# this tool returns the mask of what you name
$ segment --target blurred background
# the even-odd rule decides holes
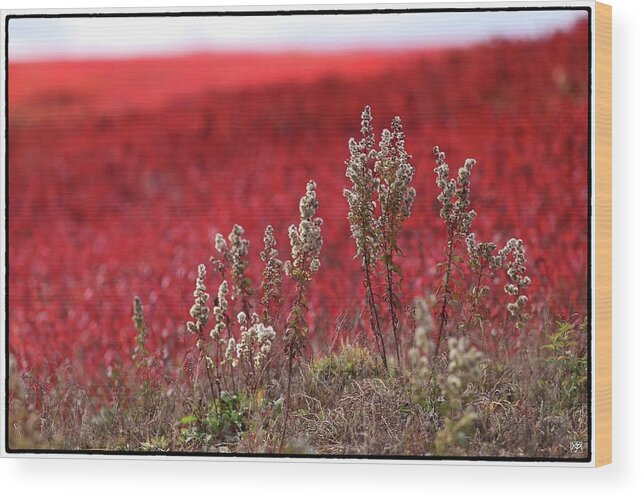
[[[485,41],[494,38],[517,39],[534,39],[567,29],[586,18],[586,11],[570,10],[439,12],[391,14],[320,15],[224,16],[51,18],[34,18],[14,19],[9,22],[9,54],[12,61],[59,59],[66,58],[128,57],[154,54],[163,55],[207,51],[231,51],[274,52],[295,50],[304,51],[350,51],[363,49],[394,50],[416,48],[458,46]]]
[[[407,148],[417,172],[413,184],[419,193],[401,239],[404,300],[436,291],[440,280],[434,268],[443,256],[445,230],[439,216],[432,150],[435,144],[445,151],[453,173],[469,156],[478,159],[472,179],[472,208],[479,212],[473,228],[478,240],[491,240],[502,246],[511,236],[524,238],[533,283],[529,294],[534,318],[532,334],[541,334],[544,322],[555,316],[581,320],[587,313],[588,145],[588,18],[583,10],[299,16],[79,18],[15,19],[9,20],[9,346],[23,367],[70,360],[98,380],[116,363],[127,361],[134,346],[131,305],[134,294],[143,298],[152,346],[177,365],[191,343],[184,336],[198,264],[209,261],[216,232],[228,235],[234,222],[243,225],[251,245],[251,274],[258,283],[263,229],[274,224],[282,259],[288,259],[287,226],[298,221],[298,201],[310,177],[318,181],[319,215],[324,218],[322,268],[313,286],[309,317],[319,349],[336,335],[348,334],[345,317],[361,315],[361,276],[346,218],[347,206],[342,194],[348,138],[359,134],[361,110],[371,105],[377,132],[399,114],[407,132]],[[501,292],[489,313],[503,317],[505,300]],[[205,282],[212,294],[219,283],[213,279]]]

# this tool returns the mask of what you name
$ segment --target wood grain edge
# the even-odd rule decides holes
[[[595,388],[596,403],[595,408],[595,463],[598,467],[612,462],[612,228],[611,224],[612,218],[612,6],[596,2],[595,16],[595,35],[596,103],[595,107],[596,139],[596,213],[595,306]]]

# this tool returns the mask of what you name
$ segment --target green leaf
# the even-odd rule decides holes
[[[197,417],[193,415],[189,415],[184,417],[179,421],[183,424],[189,424],[193,423],[197,421]]]
[[[392,271],[400,276],[402,275],[402,273],[401,269],[398,264],[397,264],[393,261],[391,261],[390,264]]]

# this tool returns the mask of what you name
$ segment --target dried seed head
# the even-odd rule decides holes
[[[187,328],[190,333],[198,333],[202,332],[209,318],[209,309],[207,305],[209,297],[204,284],[204,280],[206,273],[206,269],[205,265],[201,264],[198,267],[198,274],[196,279],[195,290],[193,294],[195,300],[193,305],[190,310],[190,315],[196,322],[189,321],[187,324]]]

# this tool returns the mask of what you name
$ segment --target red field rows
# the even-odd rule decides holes
[[[445,245],[445,230],[439,217],[432,148],[439,144],[454,172],[468,156],[478,159],[472,178],[472,206],[478,213],[473,229],[479,239],[503,243],[512,236],[524,239],[533,283],[528,290],[534,318],[529,328],[537,335],[544,314],[586,315],[588,256],[588,71],[586,27],[539,41],[489,43],[468,48],[381,54],[362,53],[255,55],[250,54],[202,55],[141,60],[17,63],[9,65],[9,346],[23,367],[69,359],[82,365],[88,377],[102,376],[115,362],[127,360],[134,346],[131,305],[134,294],[143,298],[152,348],[163,348],[168,358],[179,362],[188,344],[184,332],[198,264],[209,261],[215,232],[229,233],[233,223],[242,224],[251,243],[252,271],[257,283],[264,225],[274,224],[282,257],[288,253],[287,226],[298,221],[298,201],[310,177],[318,181],[319,215],[324,219],[322,267],[314,282],[309,317],[316,339],[333,337],[338,313],[361,306],[362,288],[342,195],[348,138],[359,134],[359,116],[365,104],[372,106],[376,131],[388,125],[395,114],[401,116],[407,133],[407,148],[417,172],[413,182],[418,196],[402,237],[405,300],[437,289],[436,267]],[[501,318],[506,312],[501,292],[492,313]],[[205,280],[212,293],[219,282]]]

